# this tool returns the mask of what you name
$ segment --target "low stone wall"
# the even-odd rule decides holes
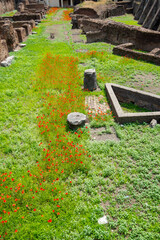
[[[23,27],[25,30],[27,36],[32,32],[32,28],[30,24],[24,21],[19,21],[21,22],[13,22],[13,27],[15,28],[19,28]]]
[[[150,123],[152,119],[156,119],[159,123],[160,121],[160,96],[142,91],[115,84],[109,83],[108,82],[105,86],[106,90],[106,93],[110,103],[111,107],[112,110],[115,116],[115,120],[120,123],[124,123],[135,122],[137,121],[141,123],[145,122]],[[132,103],[140,107],[146,108],[147,109],[151,111],[149,112],[127,113],[124,112],[121,107],[119,103],[119,102]]]
[[[160,96],[154,95],[155,94],[145,93],[144,95],[144,92],[139,90],[129,88],[122,86],[124,87],[118,87],[120,86],[113,85],[112,87],[115,94],[119,102],[126,103],[132,103],[142,108],[148,109],[150,111],[160,111]]]
[[[83,15],[77,14],[70,14],[71,18],[72,29],[79,29],[80,27],[80,20],[83,19],[89,19],[89,17]]]
[[[130,58],[136,59],[138,60],[142,60],[148,62],[154,63],[155,64],[160,65],[160,49],[157,49],[154,53],[153,49],[152,52],[148,53],[138,52],[136,50],[128,49],[126,45],[127,44],[124,44],[117,46],[113,48],[113,54],[123,56]],[[133,44],[129,45],[133,48],[134,46]],[[158,52],[159,54],[159,55],[157,54]]]
[[[98,14],[94,9],[90,8],[80,8],[76,10],[75,9],[74,14],[84,15],[87,16],[91,18],[99,18],[99,15]]]
[[[83,30],[86,34],[88,43],[101,41],[104,42],[110,43],[116,45],[123,44],[128,42],[134,44],[136,49],[144,51],[151,51],[155,48],[160,48],[160,32],[150,30],[140,27],[135,26],[131,26],[121,23],[110,20],[104,20],[106,21],[101,20],[89,19],[81,19],[81,26]],[[97,31],[95,31],[95,26],[97,26]]]
[[[38,13],[27,13],[23,14],[18,14],[13,16],[12,19],[14,21],[19,21],[34,20],[41,20],[41,15]]]
[[[13,22],[13,26],[16,27],[21,27],[25,24],[29,24],[32,28],[35,27],[35,21],[34,20],[31,20],[27,21],[17,21]]]
[[[120,16],[125,14],[126,12],[124,7],[122,6],[116,6],[110,9],[107,9],[106,13],[105,18],[116,16]]]
[[[95,32],[96,31],[101,30],[102,26],[103,25],[99,24],[99,21],[90,21],[90,19],[88,18],[79,18],[77,22],[78,22],[78,27],[80,27],[82,29],[83,33],[91,32]]]
[[[24,7],[29,10],[35,9],[39,11],[43,11],[45,14],[46,12],[48,9],[48,8],[45,4],[41,3],[43,4],[39,3],[37,4],[28,4]]]

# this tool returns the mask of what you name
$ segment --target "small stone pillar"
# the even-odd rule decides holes
[[[97,82],[96,73],[95,69],[87,69],[86,71],[85,69],[84,76],[84,90],[93,91],[97,89]]]

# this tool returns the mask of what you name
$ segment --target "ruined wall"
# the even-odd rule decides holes
[[[15,9],[14,0],[0,0],[0,14],[2,14],[6,12],[13,11]]]
[[[134,49],[134,45],[130,43],[126,44],[119,45],[113,48],[113,54],[123,56],[134,59],[141,60],[148,62],[151,62],[155,64],[160,65],[160,49],[158,48],[153,49],[151,52],[147,53],[139,52]]]
[[[107,20],[103,21],[104,20],[86,19],[82,19],[81,22],[81,26],[82,30],[86,33],[88,43],[102,41],[102,42],[113,43],[111,44],[117,45],[127,43],[133,43],[135,46],[135,48],[141,50],[146,51],[150,51],[154,49],[155,48],[160,48],[160,33],[158,32],[139,27],[126,25],[122,23],[115,22],[111,20]]]

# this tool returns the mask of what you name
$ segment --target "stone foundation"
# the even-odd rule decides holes
[[[155,31],[145,29],[145,28],[134,26],[130,26],[122,23],[111,21],[113,20],[108,20],[102,21],[104,20],[86,19],[81,19],[80,22],[82,30],[86,33],[87,41],[88,43],[95,42],[100,42],[98,41],[110,43],[116,45],[127,43],[132,43],[135,47],[135,49],[151,52],[154,48],[160,48],[160,33]],[[96,31],[94,30],[97,29]]]
[[[107,83],[106,86],[106,93],[110,103],[111,107],[112,110],[115,116],[115,120],[120,123],[124,123],[135,122],[137,121],[141,123],[145,122],[150,123],[152,119],[156,119],[159,123],[160,121],[160,96],[142,91],[131,88],[126,87],[115,84],[111,84]],[[150,112],[132,113],[124,113],[119,103],[119,102],[130,103],[134,104],[140,107],[150,110]]]
[[[127,57],[130,58],[136,59],[138,60],[142,60],[148,62],[154,63],[155,64],[160,65],[160,48],[153,49],[150,53],[147,53],[139,52],[135,50],[129,49],[130,48],[134,48],[134,45],[129,43],[128,44],[124,44],[114,47],[113,51],[113,55],[114,54]]]
[[[29,35],[32,31],[32,26],[30,22],[28,21],[21,21],[17,22],[13,22],[13,26],[14,28],[18,28],[23,27],[25,29],[26,33],[26,35]]]

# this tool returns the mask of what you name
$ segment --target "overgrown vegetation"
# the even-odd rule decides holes
[[[140,26],[136,20],[134,20],[134,16],[131,14],[125,14],[125,15],[113,17],[111,17],[111,19],[117,22],[120,22],[125,24],[130,25]]]
[[[84,97],[90,95],[105,96],[104,85],[107,81],[129,86],[132,81],[133,85],[137,77],[152,73],[155,77],[155,84],[159,84],[160,74],[160,68],[152,64],[112,55],[112,46],[104,43],[84,44],[72,42],[70,22],[63,19],[57,22],[65,25],[62,38],[52,41],[46,38],[45,28],[54,24],[53,16],[59,14],[64,10],[54,9],[47,18],[35,30],[39,34],[30,36],[26,42],[27,46],[18,52],[10,53],[16,56],[13,64],[7,68],[0,68],[0,81],[1,85],[0,102],[0,151],[1,155],[0,168],[1,193],[0,198],[0,231],[1,239],[31,239],[78,240],[82,239],[91,240],[108,240],[113,239],[145,240],[160,239],[159,210],[160,191],[159,187],[160,175],[159,169],[160,149],[160,128],[158,124],[153,130],[146,124],[135,123],[122,125],[115,123],[111,112],[105,115],[94,116],[87,113],[84,104]],[[113,141],[99,142],[91,141],[89,132],[91,126],[104,126],[108,132],[113,126],[120,140],[118,143]],[[88,114],[90,122],[87,126],[75,131],[69,130],[66,121],[67,114],[73,111],[78,111]],[[97,92],[82,92],[84,70],[89,68],[96,68],[98,80],[101,91]],[[98,225],[98,218],[107,215],[108,225]],[[146,87],[151,86],[148,82]]]

